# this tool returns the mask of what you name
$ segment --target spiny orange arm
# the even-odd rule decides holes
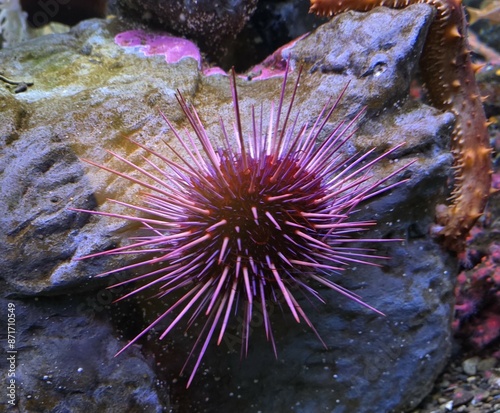
[[[359,11],[367,11],[379,6],[394,8],[403,8],[412,4],[426,3],[435,7],[437,11],[436,18],[430,28],[420,63],[422,74],[431,101],[437,108],[453,112],[457,118],[452,137],[452,152],[454,156],[455,184],[451,199],[452,203],[447,207],[438,208],[437,220],[438,224],[437,235],[442,236],[446,247],[460,252],[464,247],[467,234],[483,211],[490,191],[491,179],[491,161],[489,139],[486,120],[475,76],[475,69],[470,58],[470,52],[467,40],[467,24],[460,0],[311,0],[310,11],[320,15],[331,16],[350,10]]]

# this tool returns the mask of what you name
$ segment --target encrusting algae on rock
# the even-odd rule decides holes
[[[435,7],[437,11],[435,19],[429,30],[420,63],[422,74],[431,103],[439,109],[452,112],[457,118],[452,137],[451,149],[454,157],[454,188],[450,198],[452,202],[449,206],[441,205],[437,208],[437,224],[433,230],[434,234],[442,239],[447,248],[459,252],[464,249],[465,240],[470,230],[483,211],[490,193],[491,179],[491,151],[486,119],[479,90],[474,75],[480,66],[472,64],[467,37],[467,22],[460,0],[311,0],[311,12],[326,16],[333,16],[346,11],[368,11],[378,6],[382,6],[399,9],[415,4],[425,3]]]

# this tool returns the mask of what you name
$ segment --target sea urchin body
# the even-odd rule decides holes
[[[277,111],[271,104],[268,126],[263,127],[263,106],[257,116],[255,109],[251,110],[251,132],[245,135],[242,127],[234,71],[231,83],[235,113],[234,136],[228,133],[222,119],[220,146],[214,145],[193,107],[178,93],[177,100],[195,134],[181,133],[165,118],[186,155],[181,155],[167,144],[180,160],[176,161],[137,142],[150,157],[145,158],[148,170],[115,153],[110,153],[137,174],[132,175],[88,162],[141,186],[146,190],[139,205],[113,201],[134,211],[129,215],[90,211],[86,212],[140,222],[150,234],[119,248],[94,254],[83,258],[114,254],[139,254],[143,260],[101,275],[139,268],[154,268],[125,283],[141,280],[143,284],[125,297],[155,287],[159,299],[177,291],[181,297],[132,341],[128,347],[170,314],[176,315],[159,338],[163,338],[182,320],[188,318],[188,326],[196,319],[205,318],[204,328],[193,349],[199,352],[188,382],[189,387],[213,336],[220,343],[231,319],[241,310],[243,315],[242,352],[247,353],[251,320],[257,305],[262,316],[265,333],[276,353],[269,310],[273,303],[283,306],[297,322],[303,321],[315,331],[313,326],[296,297],[300,291],[322,300],[312,284],[321,284],[377,312],[357,296],[330,280],[331,273],[341,271],[351,263],[367,263],[369,258],[385,258],[373,255],[371,249],[352,246],[352,242],[377,241],[350,236],[370,227],[374,222],[352,222],[348,216],[363,201],[397,185],[389,181],[405,167],[374,183],[371,172],[374,165],[399,147],[375,157],[373,151],[345,159],[339,149],[352,135],[352,125],[357,121],[342,122],[326,134],[326,126],[339,100],[327,104],[312,125],[302,124],[291,113],[300,76],[299,72],[288,107],[284,105],[288,71],[284,79]]]

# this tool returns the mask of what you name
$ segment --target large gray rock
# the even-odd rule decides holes
[[[185,336],[181,327],[161,342],[145,339],[142,353],[155,356],[157,376],[168,383],[174,412],[261,411],[401,412],[412,408],[427,394],[449,355],[455,261],[428,236],[436,204],[444,201],[452,160],[448,146],[453,117],[409,99],[409,88],[434,10],[422,4],[401,11],[378,9],[366,14],[345,13],[284,52],[295,69],[304,62],[304,71],[295,105],[302,119],[314,120],[329,97],[335,97],[350,82],[335,118],[350,118],[366,105],[367,114],[346,151],[377,149],[377,153],[404,141],[406,145],[389,161],[381,163],[372,171],[378,178],[411,161],[417,161],[404,172],[408,182],[362,206],[355,219],[376,219],[380,225],[363,236],[377,238],[401,238],[405,241],[377,244],[377,253],[393,257],[380,268],[358,265],[334,279],[386,314],[382,317],[332,292],[319,289],[327,304],[301,302],[329,350],[325,350],[313,333],[273,308],[273,325],[279,357],[276,361],[258,318],[253,320],[249,359],[241,361],[237,323],[220,346],[211,345],[191,390],[185,391],[185,380],[177,376],[192,346],[197,328]],[[79,261],[74,258],[121,244],[136,233],[133,225],[112,219],[71,212],[69,207],[119,211],[105,199],[137,200],[138,188],[101,170],[83,165],[79,157],[114,167],[118,166],[104,150],[113,150],[140,164],[142,152],[124,138],[129,136],[169,155],[161,139],[172,139],[158,109],[180,128],[186,125],[173,95],[178,88],[197,109],[210,135],[219,135],[219,115],[230,125],[233,113],[227,76],[204,76],[196,60],[189,57],[168,65],[162,55],[146,56],[137,48],[118,46],[112,38],[125,29],[116,22],[94,20],[81,23],[68,34],[44,37],[0,52],[4,74],[36,82],[25,92],[16,94],[0,88],[0,173],[0,265],[6,294],[23,298],[19,305],[32,315],[18,319],[18,324],[38,341],[49,332],[46,324],[37,330],[34,320],[52,313],[64,332],[68,327],[84,348],[98,338],[103,343],[94,356],[112,367],[116,338],[109,326],[109,315],[121,308],[110,302],[123,291],[101,290],[104,284],[116,282],[129,274],[102,279],[92,276],[127,263],[126,256]],[[35,378],[47,376],[47,366],[38,362],[45,352],[45,360],[53,360],[59,344],[69,345],[63,335],[51,335],[53,345],[24,357],[18,383],[19,407],[37,391],[55,399],[56,387],[37,388],[21,374],[28,370]],[[154,292],[122,309],[120,326],[125,336],[123,344],[145,325],[141,318],[165,310],[171,300],[148,300]],[[278,100],[281,78],[238,82],[242,114],[249,114],[251,105]],[[120,387],[118,383],[136,373],[125,369],[112,385],[129,400],[149,383],[148,408],[167,399],[164,393],[160,397],[151,380],[138,379]],[[82,390],[85,396],[72,403],[71,412],[88,411],[97,397]],[[72,306],[88,317],[100,317],[95,336],[86,336],[91,320],[80,321]],[[117,361],[133,359],[144,364],[137,352],[124,352]],[[69,363],[60,381],[70,377],[76,364]],[[95,362],[80,357],[78,365],[85,369]],[[28,336],[20,335],[19,342],[25,344]],[[102,372],[93,378],[96,387]],[[42,297],[55,296],[53,303]],[[244,115],[244,129],[250,118]]]
[[[131,349],[131,353],[122,358],[113,358],[121,347],[120,341],[116,338],[106,317],[99,317],[94,313],[80,311],[87,306],[82,304],[82,296],[70,296],[62,295],[57,297],[39,297],[35,300],[25,299],[0,298],[0,305],[3,310],[11,309],[16,319],[14,353],[7,354],[15,363],[14,373],[18,410],[13,409],[3,410],[4,402],[0,411],[39,412],[107,412],[162,413],[169,403],[166,391],[158,384],[154,371],[137,349]],[[6,357],[2,357],[0,364],[3,383],[10,383],[5,376],[11,366]]]
[[[221,0],[215,3],[211,0],[165,0],[161,1],[153,0],[114,0],[115,5],[118,12],[133,20],[144,23],[151,27],[171,32],[194,40],[211,61],[221,65],[228,50],[234,43],[237,36],[255,11],[258,0]]]

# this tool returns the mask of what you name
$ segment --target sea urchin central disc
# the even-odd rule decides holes
[[[206,219],[208,227],[214,226],[213,236],[208,242],[217,247],[219,253],[218,262],[233,268],[238,261],[257,279],[265,278],[271,282],[274,278],[267,263],[268,259],[278,267],[290,266],[288,260],[300,258],[300,252],[292,246],[301,244],[299,229],[314,229],[302,212],[317,210],[322,198],[326,195],[321,183],[321,177],[317,177],[315,173],[300,168],[300,160],[291,158],[280,159],[272,156],[263,156],[260,162],[253,158],[248,159],[248,168],[242,168],[241,156],[235,159],[222,155],[220,168],[224,181],[214,182],[214,191],[205,191],[203,185],[193,185],[193,200],[201,194],[206,205],[211,205],[210,214]],[[249,299],[254,295],[249,291]]]
[[[285,75],[277,110],[270,108],[268,127],[262,128],[263,105],[259,116],[251,109],[251,133],[243,135],[234,71],[231,81],[235,119],[233,139],[221,120],[221,147],[214,146],[196,112],[178,92],[178,101],[195,134],[182,134],[164,117],[185,152],[183,156],[167,145],[181,160],[175,161],[137,142],[150,156],[144,160],[151,168],[145,169],[117,154],[111,154],[140,174],[141,178],[87,161],[92,164],[122,177],[145,188],[142,205],[113,201],[136,212],[129,215],[90,211],[86,212],[140,222],[150,234],[119,248],[90,255],[84,258],[113,254],[138,254],[144,258],[138,262],[100,275],[155,265],[154,269],[125,283],[142,280],[143,284],[125,297],[153,287],[158,289],[158,298],[180,290],[181,297],[125,347],[130,346],[169,314],[177,314],[159,338],[164,338],[181,319],[189,318],[188,327],[198,317],[205,317],[204,328],[191,353],[201,344],[188,384],[192,381],[214,333],[221,343],[230,319],[243,309],[242,350],[247,353],[250,325],[255,306],[262,313],[266,335],[276,352],[270,318],[270,305],[275,303],[286,308],[298,323],[302,319],[315,331],[313,326],[296,298],[298,290],[322,300],[312,285],[320,283],[377,312],[357,296],[330,280],[331,273],[341,270],[351,263],[367,263],[368,258],[385,258],[372,255],[370,249],[355,247],[350,242],[374,241],[350,237],[375,223],[349,221],[349,215],[361,202],[401,183],[387,183],[405,167],[374,183],[370,172],[374,165],[400,146],[375,158],[373,151],[347,158],[339,150],[352,135],[351,127],[358,117],[349,122],[341,122],[332,130],[325,128],[339,100],[327,103],[312,125],[298,123],[298,115],[292,117],[291,112],[300,77],[299,73],[286,112],[283,107],[288,71]]]

